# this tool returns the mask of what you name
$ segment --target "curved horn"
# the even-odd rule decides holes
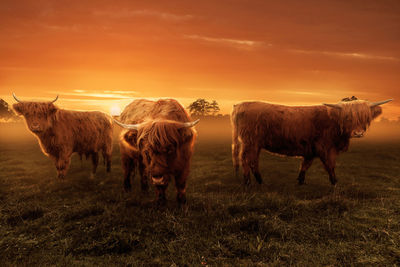
[[[52,101],[50,102],[53,103],[56,101],[57,101],[57,100],[59,96],[58,94],[55,99]]]
[[[342,107],[340,105],[336,104],[331,104],[323,103],[323,105],[334,108],[338,109],[342,109]]]
[[[114,122],[120,126],[121,127],[127,129],[134,130],[138,130],[140,124],[125,124],[118,121],[113,118]]]
[[[19,100],[13,92],[12,94],[14,98],[17,102],[23,102]]]
[[[370,103],[370,107],[373,107],[387,103],[393,100],[394,99],[389,99],[387,100],[386,100],[378,102]]]
[[[182,128],[187,128],[195,126],[200,120],[201,119],[198,119],[192,122],[188,122],[182,123]]]

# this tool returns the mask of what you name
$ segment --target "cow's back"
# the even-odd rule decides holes
[[[86,112],[82,111],[58,110],[56,116],[56,127],[53,127],[57,134],[59,142],[63,142],[67,145],[72,146],[74,152],[82,153],[93,152],[97,152],[102,149],[106,143],[110,143],[112,139],[112,124],[111,119],[104,113],[97,111],[92,111]]]
[[[322,106],[290,106],[278,105],[261,102],[244,102],[234,106],[232,114],[232,124],[236,129],[239,139],[251,146],[255,145],[273,152],[287,155],[300,156],[306,154],[312,153],[315,144],[314,143],[318,137],[323,135],[325,130],[330,127],[329,122],[329,116],[326,107]]]
[[[133,124],[140,123],[147,120],[168,120],[186,122],[190,121],[190,117],[182,106],[176,100],[172,99],[161,99],[157,101],[153,101],[144,99],[138,99],[140,100],[135,100],[128,105],[120,115],[120,121],[124,123]]]

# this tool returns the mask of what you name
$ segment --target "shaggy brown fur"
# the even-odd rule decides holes
[[[235,105],[231,117],[233,132],[232,154],[234,167],[237,173],[239,166],[239,157],[242,163],[245,184],[250,184],[250,169],[258,182],[262,184],[262,180],[258,165],[259,156],[261,149],[282,155],[303,157],[303,161],[298,178],[299,184],[303,184],[305,179],[305,173],[312,163],[315,157],[319,157],[328,173],[332,185],[337,182],[334,170],[336,158],[340,152],[347,151],[351,137],[361,137],[373,119],[382,113],[381,107],[377,106],[370,108],[367,101],[356,100],[352,101],[344,101],[339,104],[342,108],[336,108],[324,106],[297,106],[293,107],[259,102],[245,102]]]
[[[177,199],[178,203],[186,203],[186,181],[189,174],[191,157],[193,152],[193,147],[196,135],[196,131],[192,128],[182,128],[182,122],[191,122],[190,117],[183,107],[175,100],[171,99],[166,99],[155,101],[151,101],[142,99],[134,101],[125,108],[120,117],[121,122],[127,124],[135,124],[140,123],[139,130],[123,130],[121,134],[120,145],[122,164],[124,171],[124,186],[126,190],[131,190],[131,184],[130,177],[136,166],[140,169],[142,191],[148,189],[148,176],[156,187],[157,198],[160,203],[165,202],[165,191],[171,178],[174,177],[177,191]]]
[[[112,126],[111,119],[101,112],[85,112],[66,110],[57,108],[54,104],[43,102],[21,102],[13,105],[13,109],[20,115],[24,116],[28,128],[38,139],[43,153],[54,160],[59,178],[64,178],[68,170],[72,153],[76,152],[82,157],[83,154],[92,157],[93,168],[92,172],[95,173],[98,165],[99,157],[98,152],[102,151],[103,157],[107,165],[107,170],[109,173],[111,166],[112,140]]]

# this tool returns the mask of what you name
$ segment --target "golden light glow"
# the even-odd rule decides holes
[[[121,108],[118,106],[112,106],[110,110],[111,115],[114,116],[119,116],[121,112]]]

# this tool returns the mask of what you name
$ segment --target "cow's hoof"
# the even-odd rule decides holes
[[[183,205],[186,204],[187,200],[186,201],[186,196],[183,194],[178,194],[177,197],[177,201],[179,205]]]
[[[335,186],[337,184],[337,180],[336,179],[332,179],[331,181],[330,179],[331,185]]]
[[[165,197],[161,197],[157,199],[156,202],[157,207],[165,207],[167,202]]]
[[[304,179],[298,179],[298,185],[304,185],[305,182]]]
[[[128,193],[129,192],[131,192],[132,188],[131,189],[131,185],[126,185],[125,183],[124,187],[124,191]]]
[[[263,181],[260,175],[256,175],[255,178],[258,184],[262,184],[263,182]]]

